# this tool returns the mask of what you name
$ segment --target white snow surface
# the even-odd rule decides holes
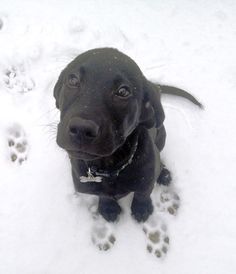
[[[198,0],[194,1],[180,0],[115,1],[49,0],[34,1],[0,0],[0,167],[0,274],[105,274],[109,273],[148,274],[236,274],[236,128],[236,0]],[[130,196],[122,201],[124,212],[115,227],[116,244],[107,252],[99,251],[90,240],[92,220],[84,199],[75,197],[68,156],[55,143],[55,126],[59,118],[53,96],[53,87],[61,70],[77,55],[89,49],[104,46],[114,47],[129,55],[136,61],[147,78],[186,89],[196,96],[206,106],[204,111],[183,99],[168,97],[162,98],[166,114],[167,143],[162,155],[168,168],[173,172],[173,182],[181,199],[181,206],[176,217],[166,217],[170,238],[170,249],[165,259],[158,259],[147,252],[142,228],[130,217]],[[11,148],[8,144],[9,131],[18,127],[23,130],[27,141],[27,159],[21,165],[11,161]]]

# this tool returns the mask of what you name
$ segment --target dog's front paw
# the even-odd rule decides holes
[[[153,208],[152,201],[150,197],[144,200],[140,200],[134,197],[133,201],[132,202],[131,208],[132,216],[139,222],[145,222],[152,213],[153,212]]]
[[[112,199],[100,198],[99,200],[98,211],[104,218],[106,220],[109,222],[114,222],[116,221],[118,217],[121,212],[121,208],[118,203],[114,200]]]

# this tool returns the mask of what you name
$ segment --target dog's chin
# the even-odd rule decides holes
[[[75,159],[87,161],[91,161],[103,158],[108,157],[113,154],[114,151],[109,152],[105,153],[94,154],[89,152],[88,154],[88,152],[76,151],[69,151],[67,150],[68,153],[70,158]]]
[[[75,159],[87,161],[91,161],[103,158],[108,157],[114,154],[117,149],[122,146],[123,143],[114,147],[110,150],[99,152],[97,152],[97,151],[93,153],[93,152],[82,151],[74,150],[66,150],[70,158]]]
[[[107,157],[113,154],[113,152],[117,149],[115,148],[106,147],[106,150],[99,151],[97,148],[96,151],[94,151],[90,148],[89,152],[88,150],[84,148],[84,150],[78,150],[78,148],[67,148],[64,144],[60,144],[60,142],[57,142],[57,143],[60,147],[66,151],[71,159],[75,159],[87,161],[91,161],[106,157]]]
[[[71,159],[75,159],[87,161],[91,161],[96,160],[104,156],[98,155],[97,155],[85,152],[77,151],[67,151],[69,156]]]

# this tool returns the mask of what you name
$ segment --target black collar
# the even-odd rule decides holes
[[[127,139],[124,145],[120,148],[114,153],[114,158],[119,158],[117,159],[115,164],[110,167],[112,168],[101,168],[96,165],[96,163],[92,162],[87,162],[87,166],[88,170],[87,171],[88,177],[104,177],[108,178],[115,177],[119,176],[120,172],[126,168],[126,167],[132,163],[135,154],[138,146],[138,132],[133,132]]]
[[[92,176],[100,176],[109,178],[110,177],[115,177],[119,176],[120,172],[125,169],[128,165],[132,163],[134,155],[136,151],[138,145],[138,141],[137,141],[132,150],[132,152],[128,160],[127,160],[121,165],[115,169],[107,170],[100,169],[95,166],[92,166],[88,168],[88,173],[89,171]]]

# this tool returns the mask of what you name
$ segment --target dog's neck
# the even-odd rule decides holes
[[[136,152],[138,144],[139,130],[139,128],[137,128],[127,138],[124,144],[120,147],[110,156],[95,160],[86,162],[87,167],[89,172],[95,176],[110,177],[118,176],[121,171],[132,162]]]

